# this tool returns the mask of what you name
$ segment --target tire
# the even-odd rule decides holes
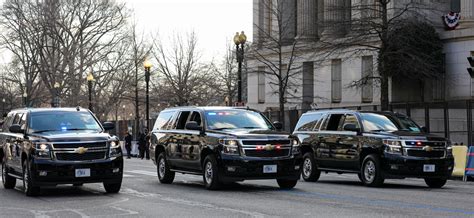
[[[443,187],[446,184],[447,180],[448,179],[442,179],[430,178],[426,178],[424,179],[426,184],[431,188],[439,188]]]
[[[8,175],[8,169],[5,165],[5,163],[3,160],[2,165],[2,182],[5,189],[13,189],[16,185],[16,178]]]
[[[289,190],[293,188],[294,188],[297,183],[298,180],[279,179],[277,179],[277,182],[281,190],[282,189]]]
[[[304,180],[310,182],[317,182],[320,177],[321,172],[317,169],[317,166],[315,162],[313,154],[310,152],[308,152],[304,154],[303,158],[303,162],[301,174]]]
[[[208,155],[204,160],[203,169],[203,179],[206,189],[211,190],[218,190],[221,184],[219,179],[217,163],[216,159],[212,155]]]
[[[31,176],[31,168],[29,163],[26,159],[24,162],[23,160],[23,181],[24,191],[27,197],[28,196],[37,196],[40,192],[40,187],[35,185],[33,178]]]
[[[384,177],[383,173],[380,159],[375,155],[371,154],[365,157],[361,167],[361,174],[360,178],[361,178],[363,184],[370,187],[377,187],[382,185],[384,181]]]
[[[107,193],[114,194],[119,192],[121,188],[122,181],[115,183],[103,183],[104,188]]]
[[[157,173],[160,183],[167,184],[171,184],[173,181],[175,177],[175,172],[170,171],[170,168],[165,158],[165,155],[163,151],[162,153],[160,153],[157,159]]]

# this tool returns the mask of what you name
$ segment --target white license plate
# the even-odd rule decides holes
[[[423,172],[435,172],[435,165],[428,164],[424,164],[423,168]]]
[[[277,165],[264,165],[263,168],[263,173],[276,173],[277,171]]]
[[[90,177],[90,169],[76,169],[75,172],[75,177]]]

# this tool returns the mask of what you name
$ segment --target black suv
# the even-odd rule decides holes
[[[206,189],[217,189],[221,183],[257,179],[276,179],[280,187],[284,189],[290,189],[295,186],[300,175],[300,166],[302,162],[298,141],[291,138],[286,134],[275,130],[281,129],[281,123],[271,123],[260,113],[252,110],[226,107],[190,107],[186,108],[173,108],[162,111],[159,115],[153,129],[151,140],[150,154],[157,167],[158,177],[161,183],[172,183],[176,172],[202,175]]]
[[[452,172],[454,161],[449,140],[427,133],[413,121],[404,115],[388,112],[372,112],[341,110],[323,111],[308,112],[302,115],[295,129],[294,135],[300,139],[303,156],[302,177],[307,181],[317,181],[320,176],[320,172],[357,173],[361,181],[368,186],[378,186],[383,184],[385,178],[399,178],[412,177],[423,178],[428,186],[434,188],[439,188],[445,185]]]
[[[87,183],[93,183],[102,182],[107,193],[116,193],[120,190],[122,179],[123,163],[122,152],[118,142],[118,138],[103,131],[114,128],[113,123],[106,123],[102,126],[90,111],[79,108],[67,108],[21,109],[10,111],[4,121],[2,131],[0,135],[0,157],[2,161],[2,179],[5,189],[15,188],[17,178],[23,181],[24,190],[27,196],[33,196],[38,194],[41,186],[54,186],[60,184],[73,184],[77,186]]]

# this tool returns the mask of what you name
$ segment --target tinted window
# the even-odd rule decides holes
[[[418,126],[412,120],[407,117],[403,116],[394,116],[382,114],[368,113],[362,113],[361,115],[363,126],[365,131],[404,131],[417,132],[421,132]]]
[[[156,130],[160,130],[167,129],[167,127],[171,124],[173,116],[175,112],[173,111],[164,111],[166,112],[161,112],[158,117],[155,123],[154,129]]]
[[[185,125],[188,119],[188,117],[190,113],[189,111],[182,111],[179,116],[176,127],[176,129],[184,129],[185,127]]]
[[[341,125],[343,121],[342,116],[343,118],[343,114],[331,114],[329,118],[329,119],[326,120],[325,125],[326,123],[325,130],[333,131],[337,131],[339,126],[341,126]]]
[[[195,111],[195,113],[194,111],[191,115],[190,121],[195,121],[200,127],[202,122],[200,113]]]
[[[298,131],[312,131],[314,128],[316,124],[320,119],[322,117],[322,113],[318,113],[314,114],[306,114],[301,117],[298,122],[295,128]]]
[[[213,130],[236,129],[263,129],[267,130],[269,129],[273,129],[272,125],[264,118],[264,116],[257,112],[244,110],[221,110],[217,111],[206,111],[205,116],[207,123],[207,128]]]
[[[346,114],[344,118],[344,122],[342,126],[340,126],[340,130],[342,131],[344,130],[344,126],[350,124],[352,124],[356,126],[356,128],[360,128],[359,122],[358,121],[355,115],[350,114]]]
[[[102,131],[100,126],[93,116],[88,112],[84,112],[55,111],[53,112],[48,112],[30,113],[29,124],[29,132],[32,133],[62,131],[60,132],[73,131]]]

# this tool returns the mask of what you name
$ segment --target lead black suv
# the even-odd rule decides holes
[[[449,140],[445,138],[426,133],[423,129],[406,116],[390,112],[380,112],[340,110],[334,111],[317,111],[304,113],[295,127],[294,135],[301,141],[301,148],[304,158],[302,169],[302,177],[307,181],[318,181],[321,172],[354,173],[358,174],[361,181],[368,186],[381,186],[386,178],[399,178],[412,177],[423,178],[428,186],[434,188],[442,188],[452,173],[454,161]]]
[[[298,141],[291,138],[286,134],[275,130],[281,129],[281,123],[270,123],[261,113],[251,110],[226,107],[189,107],[166,109],[159,114],[152,132],[150,152],[152,158],[157,167],[158,178],[161,183],[172,183],[176,172],[202,175],[206,189],[217,189],[221,183],[257,179],[276,179],[280,187],[284,189],[290,189],[295,186],[300,175],[301,156]]]
[[[106,123],[102,126],[90,110],[79,108],[68,108],[20,109],[9,112],[3,124],[0,134],[0,158],[2,162],[2,179],[4,188],[11,189],[15,187],[17,178],[22,180],[26,196],[33,196],[38,194],[41,186],[54,186],[60,184],[73,184],[77,186],[86,183],[103,183],[105,190],[109,193],[117,193],[120,189],[122,180],[123,164],[122,152],[118,143],[120,139],[103,131],[114,128],[113,123]]]

